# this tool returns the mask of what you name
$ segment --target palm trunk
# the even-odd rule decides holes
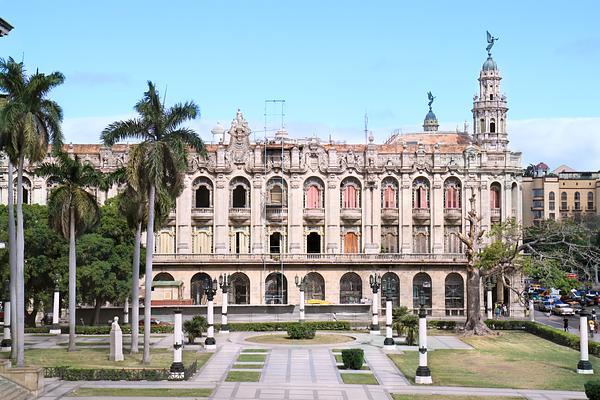
[[[17,346],[17,359],[16,361],[17,367],[24,367],[24,311],[25,307],[24,296],[24,226],[22,205],[23,197],[22,184],[23,180],[24,156],[20,156],[18,164],[17,177],[17,196],[16,219],[16,258],[17,262],[16,277],[16,303],[17,319],[16,324]]]
[[[467,318],[464,329],[466,334],[482,335],[486,335],[491,332],[483,322],[481,312],[481,303],[480,294],[481,280],[479,268],[469,267],[467,269],[467,278],[466,282],[467,290]]]
[[[11,328],[11,338],[12,342],[11,347],[11,353],[10,358],[14,361],[16,361],[17,356],[17,346],[18,340],[16,332],[17,320],[16,294],[17,280],[17,262],[16,239],[15,233],[16,229],[15,222],[14,198],[13,165],[9,160],[8,165],[8,238],[9,254],[10,276],[10,290],[11,308],[10,312],[11,318],[10,322]]]
[[[92,325],[99,325],[100,323],[100,315],[102,304],[103,302],[101,298],[96,298],[95,301],[94,310],[94,314],[93,318]]]
[[[76,258],[75,235],[75,211],[73,206],[70,207],[69,224],[70,224],[69,231],[69,266],[68,270],[69,276],[68,275],[69,297],[69,338],[68,351],[76,351],[75,338],[76,316]]]
[[[148,222],[146,232],[146,253],[145,276],[145,287],[144,310],[144,345],[143,364],[150,364],[150,347],[151,319],[152,276],[152,267],[154,244],[154,236],[155,192],[156,189],[154,185],[151,185],[149,190],[148,201]]]
[[[138,222],[138,223],[135,235],[132,272],[132,304],[131,337],[131,348],[130,352],[133,354],[139,352],[139,275],[140,253],[141,241],[142,221]]]

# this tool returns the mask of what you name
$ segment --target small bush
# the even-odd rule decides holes
[[[188,339],[188,344],[193,344],[196,337],[201,337],[204,330],[207,329],[208,325],[206,318],[200,315],[196,315],[190,320],[186,320],[183,324],[183,330],[187,333]]]
[[[406,336],[406,345],[415,345],[418,332],[418,327],[419,319],[416,315],[410,314],[405,314],[397,321],[393,325],[397,332],[399,336]]]
[[[67,381],[96,381],[100,380],[113,381],[123,380],[128,381],[136,381],[143,380],[152,381],[167,380],[170,373],[168,369],[138,369],[134,368],[120,369],[104,369],[100,368],[96,369],[88,368],[75,368],[62,366],[56,367],[44,367],[44,377],[51,378],[55,377]],[[197,371],[197,364],[195,361],[184,369],[185,380],[189,379]]]
[[[289,338],[294,339],[313,339],[315,336],[315,328],[312,326],[305,323],[293,323],[288,326],[287,331]]]
[[[342,350],[342,360],[345,368],[347,369],[360,370],[364,362],[364,351],[361,349],[354,348],[352,349],[348,349]]]
[[[296,322],[261,322],[259,323],[230,323],[229,325],[230,331],[254,331],[258,332],[269,331],[287,331],[289,326],[298,323]],[[303,323],[304,324],[311,327],[315,330],[350,330],[352,325],[347,321],[308,321]]]
[[[588,399],[591,400],[600,400],[600,380],[596,380],[594,381],[590,381],[584,384],[585,393]]]

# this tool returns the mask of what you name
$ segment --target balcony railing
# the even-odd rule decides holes
[[[462,218],[462,210],[457,208],[447,208],[445,209],[444,210],[444,217],[446,220],[455,222],[461,220]]]
[[[229,218],[234,221],[239,222],[244,222],[249,220],[251,216],[251,209],[249,208],[230,208],[229,211]]]
[[[463,264],[466,260],[464,253],[450,253],[442,254],[420,253],[407,254],[393,253],[363,254],[313,253],[292,254],[287,253],[283,254],[154,254],[154,264],[197,264],[201,263],[222,264],[250,264],[277,263],[282,262],[292,264],[338,264],[342,266],[352,264],[413,264],[417,262],[424,262],[438,264]]]
[[[191,213],[192,219],[197,220],[203,221],[207,221],[212,220],[213,216],[213,208],[192,208]]]
[[[281,222],[286,220],[288,215],[288,211],[287,207],[267,207],[266,212],[266,216],[268,220],[275,222]]]
[[[342,208],[340,213],[340,217],[343,219],[347,221],[354,222],[359,221],[362,217],[362,210],[359,208]]]
[[[319,222],[324,220],[325,216],[325,212],[324,208],[305,208],[304,211],[304,219],[308,222]]]
[[[386,221],[397,221],[399,217],[399,209],[397,208],[383,208],[382,211],[381,218]]]
[[[491,208],[490,211],[491,221],[494,222],[499,222],[501,219],[501,209],[499,208]]]
[[[420,208],[415,208],[412,210],[413,214],[413,219],[417,221],[425,221],[430,219],[430,209]]]

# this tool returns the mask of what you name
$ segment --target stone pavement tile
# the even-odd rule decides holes
[[[257,389],[248,387],[240,387],[237,391],[236,395],[235,396],[236,399],[255,399],[257,394]]]
[[[318,399],[321,400],[343,400],[345,399],[343,394],[337,395],[339,396],[327,395],[323,395],[319,393],[318,395]]]
[[[352,400],[369,400],[369,397],[367,393],[364,388],[357,388],[355,389],[351,388],[345,390],[347,399]]]
[[[385,390],[380,388],[374,387],[370,387],[366,390],[368,390],[371,400],[389,400],[391,397]]]

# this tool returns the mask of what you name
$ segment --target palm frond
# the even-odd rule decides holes
[[[135,118],[130,120],[113,122],[106,128],[102,131],[101,138],[104,145],[109,147],[128,138],[131,138],[144,140],[148,138],[148,134],[147,125],[140,119]]]

